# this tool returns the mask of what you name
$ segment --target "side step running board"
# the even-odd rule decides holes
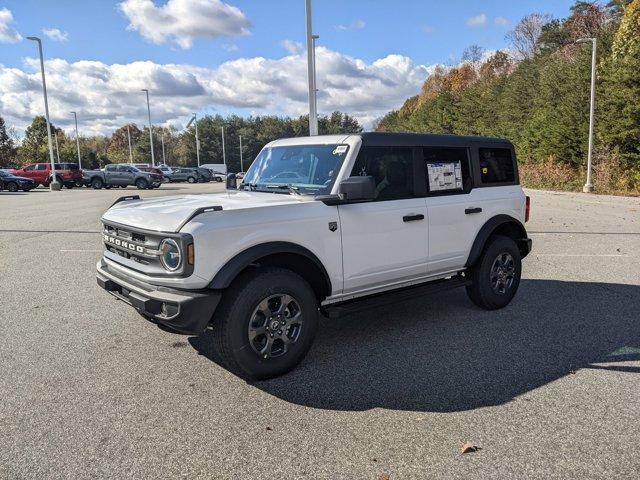
[[[363,310],[370,309],[405,301],[416,297],[420,297],[449,289],[466,286],[471,284],[471,280],[461,275],[457,275],[449,279],[444,279],[430,282],[423,284],[390,291],[359,299],[355,299],[322,307],[321,312],[326,316],[330,318],[336,318]]]

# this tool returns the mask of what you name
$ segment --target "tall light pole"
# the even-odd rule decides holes
[[[58,139],[57,134],[57,130],[54,135],[55,137],[56,152],[57,162],[60,163],[59,150]]]
[[[133,164],[132,145],[131,143],[130,126],[128,123],[127,126],[128,142],[129,152],[130,164]]]
[[[197,114],[195,113],[194,112],[193,116],[188,123],[186,127],[188,129],[192,122],[195,122],[195,134],[196,146],[197,164],[199,168],[200,166],[200,144],[198,134]]]
[[[165,150],[164,135],[164,127],[161,134],[162,152],[163,160],[163,164],[167,165],[166,164]]]
[[[57,179],[55,172],[55,164],[53,150],[53,144],[51,136],[51,127],[49,115],[47,93],[43,55],[42,42],[38,37],[31,36],[26,38],[28,39],[37,42],[38,46],[40,60],[42,80],[45,111],[45,115],[47,126],[48,142],[49,154],[51,166],[52,180],[50,184],[50,189],[53,191],[61,190],[61,186]]]
[[[309,127],[310,135],[313,136],[318,135],[317,102],[316,77],[315,70],[315,39],[318,37],[313,34],[312,21],[312,13],[311,0],[306,0],[306,19],[307,41],[308,80],[309,86]]]
[[[149,131],[150,137],[151,157],[152,163],[152,167],[155,167],[155,159],[153,142],[153,138],[151,118],[150,112],[149,95],[149,90],[147,89],[142,89],[141,91],[145,92],[146,96],[148,112]]]
[[[595,38],[583,38],[576,40],[576,43],[592,43],[591,83],[590,104],[590,120],[589,129],[588,152],[587,178],[582,192],[589,193],[594,191],[592,180],[592,164],[593,146],[594,124],[595,105],[596,85],[596,69],[597,47],[597,39]]]
[[[69,112],[74,115],[75,125],[75,131],[77,147],[78,163],[79,169],[82,170],[81,159],[80,147],[78,129],[77,116],[77,112],[73,111],[74,112]]]
[[[240,134],[239,139],[240,158],[240,167],[241,167],[240,171],[243,172],[244,172],[243,163],[243,154],[242,141],[242,137]]]
[[[227,168],[226,159],[225,144],[224,127],[221,127],[222,148],[223,158],[223,163],[225,166],[226,171],[227,169],[227,174],[229,173]]]

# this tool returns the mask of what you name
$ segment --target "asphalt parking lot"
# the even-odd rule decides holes
[[[294,372],[275,380],[249,384],[219,367],[212,352],[210,333],[197,338],[165,332],[96,287],[94,267],[101,254],[100,215],[124,190],[75,189],[54,193],[41,189],[25,194],[0,194],[0,478],[321,478],[325,479],[484,478],[637,478],[640,465],[640,199],[531,191],[533,214],[529,226],[535,250],[524,262],[524,278],[514,302],[504,310],[486,313],[472,306],[462,289],[335,320],[325,320],[308,358]],[[141,192],[145,196],[220,191],[222,185],[163,185],[160,190]],[[462,456],[459,447],[468,441],[482,449]]]

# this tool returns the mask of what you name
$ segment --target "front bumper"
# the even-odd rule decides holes
[[[206,329],[221,298],[221,292],[217,290],[207,290],[189,291],[173,289],[149,284],[132,279],[111,270],[102,259],[97,266],[97,282],[99,286],[106,290],[117,298],[126,302],[142,314],[181,333],[198,335]]]

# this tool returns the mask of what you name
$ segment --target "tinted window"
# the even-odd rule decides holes
[[[511,183],[515,182],[515,171],[511,151],[510,149],[496,148],[481,148],[479,151],[479,159],[481,180],[483,184],[507,183]]]
[[[379,147],[365,147],[360,150],[350,176],[373,176],[376,183],[375,197],[377,201],[392,200],[411,198],[415,196],[414,183],[413,152],[411,148]]]
[[[472,179],[468,156],[468,150],[465,148],[441,148],[431,147],[423,149],[423,153],[425,162],[425,172],[427,176],[427,189],[432,194],[439,194],[469,192],[472,187]]]
[[[117,165],[109,165],[105,167],[106,172],[107,171],[112,172],[116,171],[117,167]]]
[[[39,164],[35,166],[35,171],[36,170],[43,171],[48,169],[48,164]],[[32,168],[26,168],[30,170],[33,169],[34,169],[34,167],[30,167]]]

